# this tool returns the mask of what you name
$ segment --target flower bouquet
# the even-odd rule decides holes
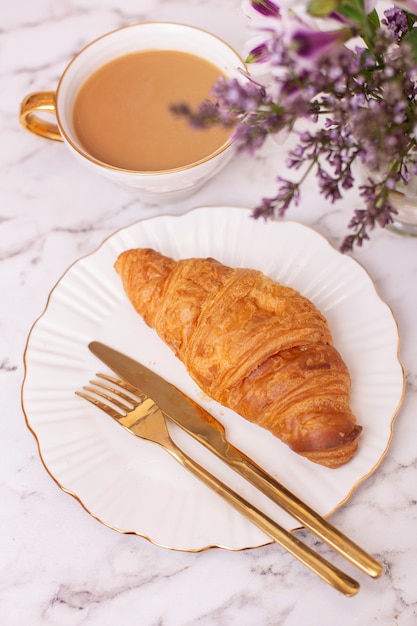
[[[288,2],[291,8],[275,0],[244,0],[244,9],[255,35],[247,60],[248,65],[261,70],[241,79],[219,79],[213,90],[214,100],[205,102],[194,112],[186,104],[174,107],[175,113],[187,116],[194,125],[203,127],[218,123],[234,126],[234,137],[238,149],[253,153],[261,147],[268,136],[284,131],[297,134],[296,146],[287,151],[287,168],[298,172],[294,181],[277,176],[277,191],[274,197],[264,198],[253,212],[253,217],[270,219],[284,216],[288,208],[300,201],[302,185],[307,176],[315,174],[320,193],[331,202],[336,202],[355,184],[352,166],[356,161],[368,174],[358,185],[363,207],[354,209],[341,248],[345,252],[363,244],[375,226],[385,227],[392,222],[396,212],[390,194],[399,184],[407,185],[412,175],[417,174],[417,116],[416,107],[417,85],[417,0],[397,1],[380,16],[372,0],[311,0],[307,2]]]

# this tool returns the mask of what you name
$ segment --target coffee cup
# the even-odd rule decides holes
[[[202,148],[203,139],[208,131],[192,129],[188,121],[176,118],[173,140],[170,131],[157,137],[147,131],[166,128],[154,119],[134,132],[129,128],[123,130],[126,134],[125,140],[117,124],[128,115],[122,106],[127,98],[119,85],[113,86],[110,81],[105,92],[92,94],[85,108],[89,113],[84,126],[89,131],[96,123],[97,142],[104,141],[104,133],[114,132],[108,139],[107,152],[97,152],[94,137],[81,140],[82,120],[78,112],[82,89],[101,72],[108,71],[112,64],[135,58],[142,63],[151,63],[146,71],[153,77],[160,71],[151,64],[157,62],[168,77],[177,75],[177,61],[171,58],[174,54],[182,61],[206,64],[204,70],[197,65],[195,76],[188,75],[187,64],[182,71],[183,94],[176,78],[173,85],[181,91],[171,95],[172,102],[163,105],[168,112],[171,104],[179,104],[178,99],[184,102],[192,95],[187,90],[187,84],[195,85],[208,67],[217,81],[217,76],[236,77],[246,70],[243,60],[228,44],[213,34],[195,27],[176,23],[147,22],[124,27],[106,34],[89,44],[77,54],[65,69],[55,91],[42,91],[29,94],[21,103],[20,121],[27,130],[45,138],[64,142],[74,156],[86,167],[116,184],[126,187],[139,196],[158,202],[173,201],[189,196],[221,170],[233,155],[232,131],[218,128],[212,130],[220,134],[206,147]],[[137,105],[132,120],[142,120],[157,107],[159,96],[154,84],[149,88],[138,70],[128,85],[137,82]],[[129,141],[134,141],[133,152],[143,155],[144,161],[124,161],[124,154],[116,158],[116,143],[122,152]],[[181,160],[175,161],[187,141],[183,140],[185,133],[195,133],[190,142],[201,151],[181,154]],[[154,89],[156,93],[144,104],[140,99],[147,89]],[[111,98],[116,99],[115,110],[103,111]],[[46,122],[44,112],[53,114],[56,120]],[[124,67],[113,72],[119,77],[123,74]],[[98,120],[103,112],[104,116],[100,126]],[[171,71],[167,70],[167,61],[171,64]],[[172,121],[176,116],[169,110]],[[168,147],[172,154],[168,159]],[[158,82],[165,84],[166,78]]]

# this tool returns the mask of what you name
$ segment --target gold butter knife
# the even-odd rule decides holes
[[[89,344],[90,351],[118,375],[137,387],[156,402],[165,415],[222,460],[293,517],[336,551],[368,575],[374,578],[380,576],[383,570],[382,566],[378,561],[332,525],[278,481],[269,475],[245,454],[227,441],[225,430],[222,424],[202,407],[160,376],[140,363],[102,343],[94,341]]]
[[[348,597],[355,595],[360,589],[359,583],[278,524],[271,518],[216,477],[178,447],[169,434],[166,417],[154,401],[135,386],[125,380],[104,374],[97,374],[98,380],[91,380],[82,390],[74,392],[91,403],[105,413],[133,435],[147,441],[159,445],[187,470],[193,474],[203,483],[250,521],[327,583]]]

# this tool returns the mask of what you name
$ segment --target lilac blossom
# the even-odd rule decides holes
[[[417,1],[402,2],[385,12],[380,24],[370,15],[376,6],[374,1],[355,2],[355,10],[363,9],[357,21],[341,12],[350,0],[327,2],[316,0],[302,3],[305,9],[313,6],[317,12],[328,12],[326,30],[321,30],[305,16],[288,9],[288,4],[274,0],[245,0],[245,9],[258,35],[246,59],[255,67],[260,66],[270,74],[267,82],[258,82],[252,77],[219,80],[213,90],[214,102],[202,103],[197,111],[192,111],[185,105],[178,105],[177,113],[186,115],[193,124],[203,126],[218,123],[234,127],[234,140],[238,149],[254,153],[263,145],[268,136],[284,130],[295,134],[298,142],[287,153],[285,162],[289,175],[276,177],[277,191],[271,198],[263,198],[253,212],[255,218],[274,219],[283,217],[291,207],[301,202],[301,186],[308,176],[314,176],[320,193],[327,202],[336,203],[355,185],[353,165],[359,162],[369,173],[368,180],[360,183],[358,189],[362,207],[353,207],[353,215],[347,225],[349,231],[340,248],[346,252],[368,240],[373,229],[390,225],[396,212],[391,199],[391,192],[400,183],[407,186],[411,176],[417,174],[417,46],[408,36],[416,20],[399,5],[417,13]],[[345,45],[353,38],[358,45]]]
[[[392,8],[388,9],[384,12],[385,18],[381,21],[387,28],[394,40],[399,41],[409,32],[409,28],[406,14],[397,7]]]

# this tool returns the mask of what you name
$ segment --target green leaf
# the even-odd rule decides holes
[[[337,10],[341,0],[311,0],[308,5],[307,9],[308,13],[315,17],[325,17],[329,15],[333,11]]]
[[[367,17],[368,22],[371,28],[374,33],[380,26],[380,22],[378,14],[376,10],[374,9]]]
[[[353,0],[343,2],[339,7],[338,11],[343,15],[349,19],[361,25],[363,25],[366,20],[366,15],[363,6],[361,2],[356,2]]]

